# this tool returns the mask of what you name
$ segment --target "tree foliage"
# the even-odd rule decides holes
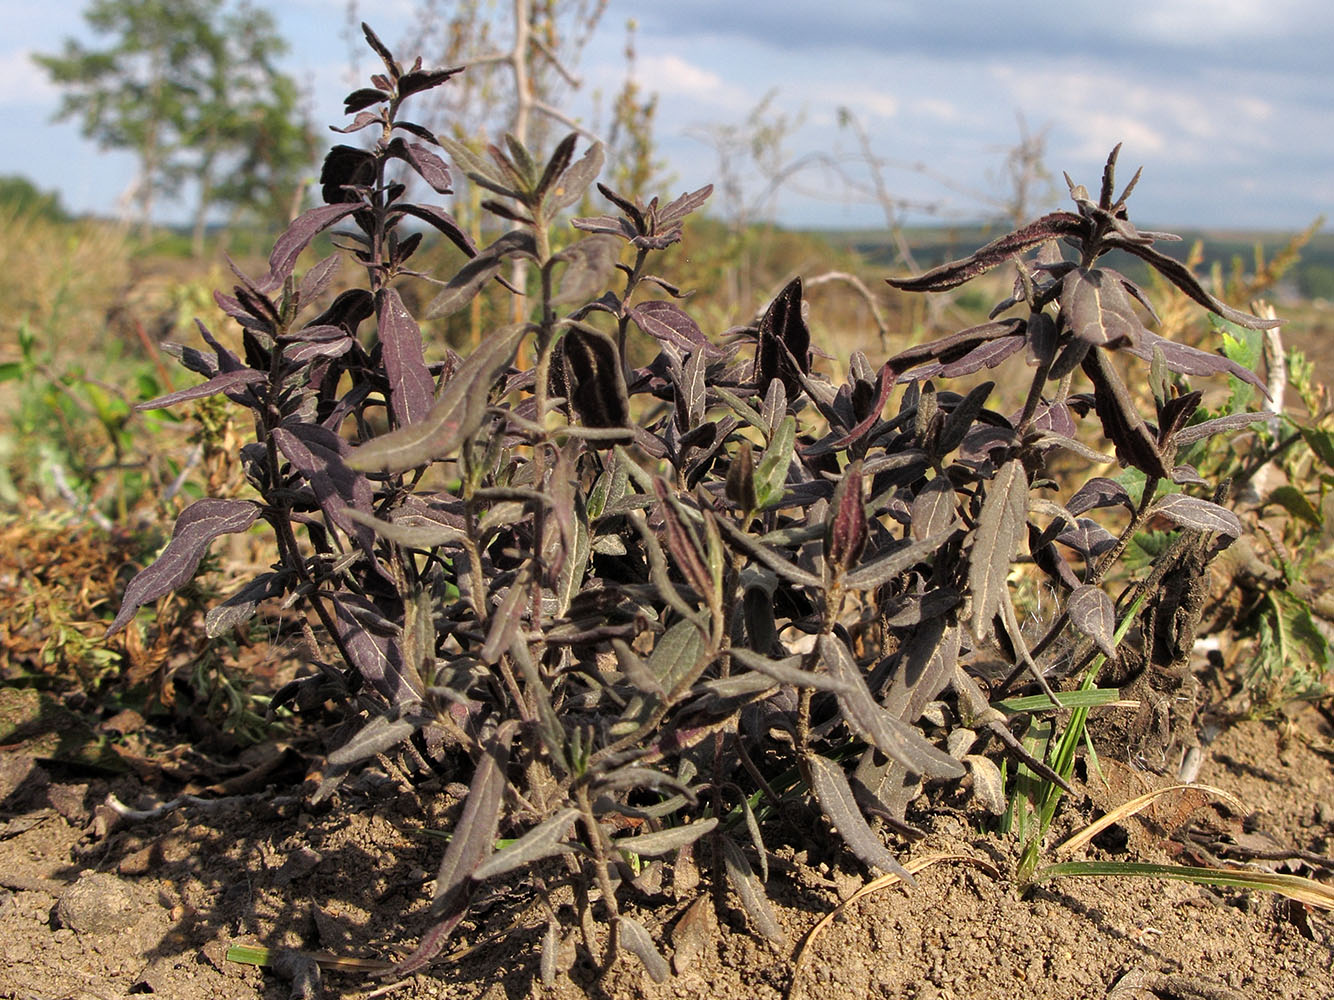
[[[225,0],[92,0],[84,14],[88,26],[107,43],[97,48],[68,37],[60,53],[34,56],[64,93],[55,118],[78,120],[84,135],[108,149],[127,149],[137,156],[139,168],[132,193],[140,223],[148,225],[158,195],[177,196],[187,180],[197,186],[194,216],[197,248],[209,210],[225,205],[237,213],[254,210],[271,222],[286,218],[294,186],[314,157],[314,134],[300,107],[300,93],[295,81],[278,69],[274,61],[287,49],[271,15],[244,2],[232,4]]]

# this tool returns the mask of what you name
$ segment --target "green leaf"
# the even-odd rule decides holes
[[[1299,426],[1299,431],[1308,445],[1329,470],[1334,470],[1334,432],[1309,426]]]
[[[1270,493],[1269,501],[1280,505],[1291,515],[1305,521],[1317,528],[1323,527],[1323,518],[1320,513],[1300,490],[1290,485],[1283,485],[1276,488]]]
[[[1221,333],[1224,354],[1228,359],[1253,372],[1259,370],[1263,357],[1263,334],[1260,330],[1247,329],[1211,313],[1209,319],[1215,332]],[[1228,377],[1230,392],[1225,413],[1236,413],[1244,411],[1250,406],[1255,394],[1255,388],[1230,373]]]
[[[781,420],[754,473],[754,484],[758,507],[762,510],[781,501],[789,468],[794,454],[796,431],[796,418],[788,414]]]
[[[711,656],[699,628],[691,621],[683,620],[676,623],[659,637],[647,662],[648,668],[664,690],[670,695],[674,695],[694,683]]]
[[[350,469],[367,472],[397,473],[406,471],[450,455],[481,426],[494,382],[513,360],[524,336],[533,328],[531,324],[519,323],[504,328],[485,338],[448,381],[436,402],[422,421],[380,436],[352,450],[345,462]]]

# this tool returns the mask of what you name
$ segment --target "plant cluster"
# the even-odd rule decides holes
[[[873,364],[856,352],[840,385],[817,371],[798,278],[786,286],[755,324],[708,337],[681,306],[685,295],[651,269],[710,189],[642,206],[599,185],[613,212],[573,220],[582,237],[557,251],[551,236],[563,213],[584,199],[602,163],[597,145],[576,159],[572,135],[543,162],[515,140],[479,156],[400,117],[405,102],[458,72],[403,65],[366,29],[385,70],[347,98],[348,132],[371,131],[370,147],[334,146],[320,175],[325,204],[304,214],[276,241],[265,276],[243,276],[217,303],[242,329],[239,355],[199,324],[208,351],[178,347],[179,359],[206,381],[145,404],[160,408],[219,394],[252,413],[256,436],[240,453],[258,499],[202,498],[182,512],[166,549],[129,586],[113,632],[140,608],[187,582],[213,540],[264,522],[275,535],[279,561],[208,614],[208,631],[221,635],[273,601],[306,608],[324,663],[274,698],[304,708],[338,698],[364,719],[349,741],[329,754],[317,801],[363,760],[409,747],[428,762],[462,764],[471,782],[436,878],[430,930],[392,973],[405,976],[432,961],[487,884],[523,874],[550,918],[541,970],[554,976],[560,925],[578,924],[588,956],[601,965],[628,950],[658,979],[670,971],[656,941],[626,904],[692,885],[696,858],[731,886],[757,931],[775,942],[785,937],[764,890],[768,869],[762,819],[775,809],[821,812],[863,863],[907,877],[868,816],[899,830],[923,782],[970,779],[982,802],[1005,808],[988,742],[1060,786],[1061,776],[1025,749],[993,701],[1022,675],[1058,705],[1051,683],[1103,655],[1169,668],[1188,652],[1198,617],[1198,568],[1241,532],[1238,519],[1180,456],[1192,443],[1252,420],[1250,413],[1193,422],[1201,400],[1181,375],[1255,375],[1227,359],[1156,337],[1140,321],[1143,293],[1097,260],[1113,248],[1136,254],[1204,307],[1244,326],[1262,322],[1226,308],[1131,225],[1113,189],[1113,153],[1097,201],[1072,183],[1077,211],[1052,213],[956,262],[896,286],[923,291],[949,289],[1006,262],[1018,262],[1016,289],[988,322]],[[423,332],[400,288],[430,279],[411,268],[424,223],[469,255],[426,310],[437,318],[460,311],[493,280],[518,295],[518,322],[493,330],[471,354],[428,361]],[[441,197],[451,190],[440,142],[512,229],[479,249],[438,203],[410,203],[394,170],[411,170]],[[1117,604],[1102,586],[1133,536],[1151,522],[1174,528],[1176,540]],[[1008,416],[988,408],[991,382],[957,394],[935,383],[992,368],[1017,354],[1029,363],[1025,404]],[[1112,462],[1078,435],[1092,422],[1139,485],[1093,476],[1063,497],[1052,464]],[[1021,625],[1009,580],[1016,561],[1030,557],[1052,592],[1037,636]],[[1147,362],[1155,412],[1142,416],[1116,367],[1118,354]],[[296,275],[297,259],[319,234],[337,226],[338,252]],[[366,280],[322,303],[340,259],[352,259]],[[655,357],[641,369],[626,363],[628,338],[647,336]],[[1116,532],[1089,516],[1125,509]],[[513,261],[527,262],[528,288],[513,286]],[[1134,604],[1135,628],[1117,628]]]

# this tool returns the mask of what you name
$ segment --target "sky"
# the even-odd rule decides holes
[[[1143,165],[1144,175],[1131,202],[1131,219],[1159,228],[1296,229],[1334,211],[1334,5],[1321,0],[1038,0],[1012,5],[983,0],[793,2],[789,0],[613,0],[576,68],[583,85],[560,102],[594,131],[604,127],[601,113],[626,77],[626,22],[636,21],[634,74],[641,87],[658,95],[656,138],[676,193],[723,177],[710,135],[741,127],[767,97],[761,120],[785,123],[780,164],[800,166],[771,199],[761,198],[758,173],[736,170],[746,182],[738,199],[716,192],[711,210],[733,213],[742,203],[791,227],[883,227],[882,210],[820,164],[835,162],[861,188],[870,181],[854,132],[839,124],[845,107],[861,125],[903,222],[959,222],[994,217],[1008,193],[1004,161],[1023,133],[1045,137],[1045,162],[1056,180],[1049,207],[1064,200],[1063,170],[1095,192],[1108,151],[1121,141],[1121,179]],[[113,214],[136,172],[131,154],[102,150],[80,137],[76,124],[51,121],[60,97],[29,53],[57,51],[66,35],[92,42],[77,0],[0,0],[6,32],[0,40],[0,118],[8,127],[0,152],[0,175],[20,173],[59,193],[71,211]],[[321,125],[342,122],[341,98],[351,87],[346,0],[254,1],[273,10],[292,49],[282,65],[306,88],[312,119]],[[358,11],[402,58],[410,59],[414,0],[360,0]],[[164,204],[163,221],[185,219],[188,206]],[[363,77],[374,69],[368,51],[359,64]]]

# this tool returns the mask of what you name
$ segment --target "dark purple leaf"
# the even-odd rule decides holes
[[[451,194],[451,177],[447,166],[441,157],[421,143],[409,143],[396,136],[390,143],[386,151],[388,156],[400,159],[407,163],[432,189],[441,194]]]
[[[981,640],[989,633],[992,621],[1006,596],[1007,582],[1013,560],[1024,537],[1028,505],[1028,481],[1022,462],[1016,457],[1002,464],[989,484],[975,531],[969,562],[968,584],[972,600],[971,628],[975,637]]]
[[[318,358],[333,358],[340,357],[353,349],[354,341],[340,330],[341,338],[335,341],[322,341],[298,343],[284,352],[284,360],[293,365],[303,365]]]
[[[1064,403],[1052,404],[1043,401],[1036,407],[1031,425],[1031,430],[1046,431],[1065,437],[1074,437],[1077,428],[1069,406]],[[1021,415],[1017,413],[1011,417],[1012,423],[1016,423]]]
[[[938,340],[908,348],[891,358],[887,364],[895,374],[896,379],[903,378],[902,374],[928,361],[935,361],[943,364],[963,358],[980,345],[991,341],[1013,336],[1022,332],[1024,328],[1024,320],[1016,318],[990,322],[972,327]],[[909,375],[905,378],[912,381],[916,376]]]
[[[329,754],[327,758],[329,764],[336,768],[345,769],[392,749],[401,743],[420,727],[422,720],[400,717],[395,713],[375,715],[355,734],[345,743]]]
[[[1025,333],[1028,347],[1027,358],[1029,364],[1035,366],[1041,363],[1049,364],[1054,358],[1057,346],[1058,332],[1055,321],[1046,312],[1034,312],[1029,315]]]
[[[1096,465],[1106,464],[1114,460],[1113,456],[1104,454],[1072,437],[1047,431],[1028,434],[1024,442],[1043,449],[1060,448],[1069,451]]]
[[[730,460],[725,485],[725,495],[744,512],[754,511],[758,504],[754,481],[754,465],[751,442],[743,438],[737,452]]]
[[[210,609],[205,618],[205,634],[211,638],[215,638],[252,619],[260,603],[282,595],[289,580],[288,574],[279,572],[267,572],[261,574],[221,604]]]
[[[916,881],[893,857],[876,834],[872,830],[861,812],[847,778],[839,765],[819,755],[809,754],[803,759],[809,771],[812,790],[822,809],[848,848],[865,864],[897,876],[912,886]]]
[[[713,185],[709,184],[692,192],[685,193],[658,209],[656,215],[659,225],[663,226],[678,222],[703,205],[711,195],[713,190]]]
[[[722,349],[712,344],[690,317],[676,305],[670,302],[653,300],[636,305],[629,312],[629,316],[641,330],[662,344],[677,347],[683,354],[702,349],[711,355],[721,355],[725,353]]]
[[[402,74],[401,68],[392,56],[390,51],[379,38],[376,34],[365,22],[361,22],[361,26],[364,36],[371,47],[383,61],[390,75],[394,80],[398,80]]]
[[[499,273],[505,259],[513,256],[531,258],[536,255],[536,245],[532,234],[517,229],[505,234],[481,251],[460,270],[428,306],[425,314],[428,319],[450,315],[467,305],[476,295],[484,284]]]
[[[140,411],[162,409],[179,403],[211,396],[246,385],[266,381],[268,377],[267,373],[248,368],[219,374],[200,384],[173,392],[135,405],[135,409]]]
[[[953,486],[947,476],[939,475],[926,483],[913,499],[911,506],[911,537],[918,542],[952,529],[958,521],[955,505],[955,494]]]
[[[789,399],[795,399],[803,388],[801,374],[809,374],[811,362],[810,333],[802,314],[802,286],[800,278],[793,278],[769,305],[759,323],[754,372],[755,384],[766,389],[775,378],[781,381]]]
[[[617,919],[617,927],[621,945],[640,959],[652,979],[658,983],[665,983],[670,977],[670,967],[657,948],[648,932],[638,921],[621,914]]]
[[[1164,479],[1170,476],[1155,436],[1148,428],[1139,413],[1128,391],[1101,349],[1090,349],[1083,360],[1083,369],[1093,383],[1095,409],[1102,423],[1106,437],[1113,442],[1118,459],[1122,465],[1130,465],[1149,475]]]
[[[387,976],[400,979],[410,976],[427,967],[443,949],[451,933],[466,914],[470,900],[470,893],[465,889],[455,894],[447,906],[443,908],[436,921],[422,937],[415,951],[388,971]]]
[[[1110,479],[1103,477],[1094,477],[1076,492],[1066,505],[1066,509],[1072,514],[1077,516],[1089,510],[1120,505],[1134,513],[1134,504],[1124,486]]]
[[[874,557],[846,574],[842,581],[844,588],[860,590],[872,590],[899,576],[938,550],[954,533],[956,529],[951,525],[943,531],[926,537],[919,541],[896,541]]]
[[[344,98],[344,114],[350,114],[360,111],[373,105],[390,100],[390,94],[374,88],[363,88],[354,91]]]
[[[1163,338],[1148,331],[1143,331],[1138,342],[1127,347],[1128,352],[1144,360],[1152,362],[1155,348],[1160,349],[1168,368],[1183,374],[1204,376],[1222,374],[1229,374],[1259,389],[1268,397],[1268,388],[1255,372],[1223,356],[1207,352]]]
[[[1076,550],[1088,561],[1113,547],[1116,543],[1116,538],[1106,529],[1090,518],[1078,517],[1075,525],[1066,528],[1056,535],[1054,540]]]
[[[677,622],[658,638],[646,665],[670,699],[691,687],[712,659],[712,654],[705,643],[698,627],[692,621],[682,620]]]
[[[696,593],[706,600],[715,589],[712,577],[700,552],[698,541],[677,509],[674,496],[662,477],[653,477],[653,489],[659,501],[658,511],[663,522],[667,548],[671,555],[673,563]]]
[[[419,124],[404,120],[394,122],[394,127],[407,132],[427,143],[434,146],[440,146],[441,144],[434,133],[427,128]]]
[[[1175,437],[1198,408],[1202,399],[1202,393],[1197,390],[1166,399],[1159,408],[1158,416],[1159,420],[1158,437],[1159,444],[1164,446]]]
[[[961,444],[972,427],[994,387],[994,382],[983,382],[971,389],[967,395],[950,409],[941,426],[935,443],[935,453],[939,456],[947,455]],[[1016,346],[1007,353],[1011,353],[1022,345],[1022,338],[1010,338]],[[1005,340],[993,343],[1006,344]]]
[[[402,427],[423,419],[434,403],[434,383],[424,361],[421,331],[394,287],[379,291],[378,314],[378,333],[386,375],[389,382],[389,400],[397,425]]]
[[[778,945],[785,945],[787,938],[778,923],[772,907],[742,850],[729,836],[722,837],[724,864],[728,880],[745,910],[757,929],[768,939]]]
[[[471,238],[450,214],[439,208],[427,205],[409,204],[395,205],[396,210],[424,221],[439,231],[457,247],[470,257],[476,256],[478,251]]]
[[[914,727],[893,716],[874,700],[867,686],[861,669],[841,639],[829,633],[822,633],[817,640],[817,648],[821,659],[832,676],[850,686],[850,692],[837,696],[843,715],[853,729],[882,752],[913,772],[931,778],[957,778],[963,775],[964,769],[957,761],[933,745]]]
[[[195,373],[211,378],[218,373],[218,366],[216,361],[194,348],[169,342],[160,345],[162,351],[176,359],[182,366]]]
[[[865,437],[878,421],[895,382],[893,370],[888,362],[877,373],[874,389],[874,396],[866,402],[866,415],[844,435],[827,445],[821,445],[822,450],[841,450]]]
[[[373,508],[373,488],[365,476],[348,468],[343,457],[349,450],[347,443],[337,434],[319,425],[303,424],[289,424],[272,431],[274,442],[281,453],[308,480],[316,500],[330,521],[355,541],[367,555],[373,557],[375,534],[368,526],[353,521],[346,515],[349,507],[368,512]]]
[[[555,186],[548,195],[548,211],[555,212],[562,211],[580,200],[601,170],[604,162],[604,150],[601,143],[594,143],[580,159],[567,167],[562,167],[562,171]]]
[[[868,540],[869,532],[863,497],[862,464],[860,458],[848,466],[838,484],[827,516],[825,538],[825,562],[835,575],[841,577],[856,564]]]
[[[1096,269],[1076,268],[1063,279],[1060,301],[1062,320],[1075,336],[1094,346],[1119,347],[1134,344],[1143,328],[1121,283],[1115,275]]]
[[[437,87],[462,71],[464,67],[457,67],[448,69],[426,70],[414,69],[402,75],[398,82],[398,88],[400,100],[413,94],[426,91]],[[396,122],[395,127],[403,128],[408,123]]]
[[[291,275],[300,254],[314,237],[358,209],[360,204],[329,204],[311,209],[297,218],[275,243],[269,258],[270,278],[281,282]]]
[[[257,504],[247,501],[209,498],[195,501],[177,519],[171,539],[156,560],[132,579],[126,589],[121,607],[106,633],[107,638],[122,629],[133,617],[139,608],[181,587],[192,579],[211,542],[221,535],[245,531],[257,520],[260,509]]]
[[[1259,318],[1227,306],[1208,294],[1186,266],[1148,246],[1117,237],[1107,237],[1104,242],[1108,248],[1123,250],[1144,260],[1193,300],[1210,311],[1240,326],[1251,329],[1268,329],[1278,325],[1280,321]]]
[[[853,694],[853,686],[826,672],[817,672],[806,668],[803,664],[806,657],[800,654],[774,659],[738,645],[731,648],[729,654],[734,665],[740,665],[770,681],[799,688],[809,688],[841,694]],[[772,599],[767,597],[761,588],[750,588],[747,592],[747,597],[753,593],[760,594],[768,603],[772,619]],[[757,690],[766,690],[762,686]]]
[[[636,231],[631,223],[623,217],[607,216],[575,218],[570,222],[574,228],[590,233],[614,236],[627,241],[633,241],[636,237]]]
[[[628,427],[630,418],[628,394],[618,350],[611,337],[593,328],[580,325],[566,334],[561,344],[562,356],[566,369],[567,395],[581,423],[589,427],[607,428]]]
[[[944,291],[955,287],[1050,240],[1068,236],[1078,237],[1085,233],[1088,224],[1076,214],[1062,211],[1049,214],[988,244],[969,257],[942,265],[915,278],[887,279],[892,286],[907,291]]]
[[[694,843],[718,826],[718,819],[711,817],[654,832],[611,839],[611,846],[615,850],[643,857],[656,857],[675,852]]]
[[[1044,541],[1045,534],[1038,531],[1037,527],[1030,523],[1028,529],[1030,550],[1035,565],[1053,581],[1064,587],[1067,591],[1079,586],[1081,581],[1075,574],[1068,561],[1060,551],[1049,541]]]
[[[407,671],[404,662],[398,628],[383,617],[373,604],[364,598],[344,592],[327,598],[334,611],[334,625],[343,648],[347,650],[352,665],[370,688],[377,692],[392,706],[401,706],[421,700],[423,694],[420,677]]]
[[[1260,411],[1230,414],[1204,421],[1184,428],[1175,435],[1174,442],[1179,446],[1185,446],[1215,434],[1238,429],[1263,420],[1273,419],[1274,415],[1268,412]]]
[[[342,134],[351,134],[383,121],[383,116],[374,112],[362,111],[355,115],[351,123],[345,126],[329,126],[332,131]]]
[[[1154,504],[1151,513],[1163,517],[1185,528],[1208,533],[1217,533],[1229,539],[1239,538],[1243,530],[1240,521],[1235,513],[1216,503],[1181,493],[1173,493],[1163,497]]]
[[[297,301],[303,307],[308,305],[328,289],[341,263],[341,256],[331,255],[311,267],[303,276],[298,288]]]
[[[763,544],[756,538],[737,527],[727,518],[719,518],[718,523],[724,537],[732,546],[772,571],[782,578],[799,586],[815,588],[823,588],[823,582],[820,578],[785,558],[772,548]]]
[[[1115,633],[1116,625],[1115,610],[1112,600],[1100,587],[1085,585],[1074,588],[1068,599],[1067,610],[1071,623],[1078,631],[1092,639],[1108,660],[1116,659],[1116,646]]]
[[[943,589],[926,593],[921,600],[921,616],[923,620],[905,640],[888,691],[882,699],[882,705],[893,717],[915,724],[925,709],[951,682],[955,673],[962,636],[962,627],[943,617],[944,611],[958,604],[961,597],[954,590]],[[926,609],[929,604],[943,610],[927,617]]]
[[[474,872],[472,877],[479,882],[502,875],[521,867],[571,851],[566,841],[572,826],[580,816],[579,809],[568,807],[559,811],[503,848],[493,853],[482,862]]]

